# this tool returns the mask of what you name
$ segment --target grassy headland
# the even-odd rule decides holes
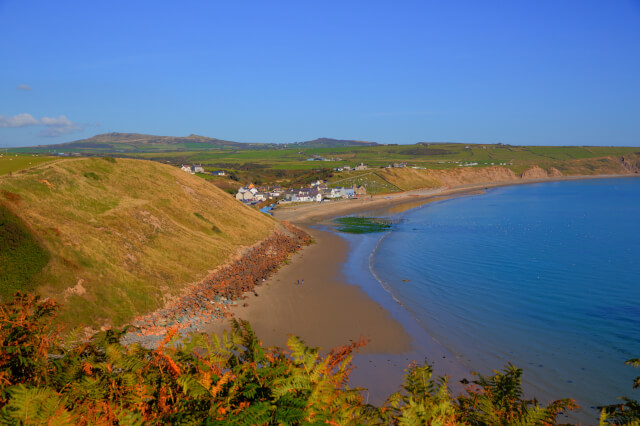
[[[69,324],[122,324],[136,315],[157,309],[171,297],[180,293],[188,284],[203,278],[213,269],[229,260],[242,248],[250,246],[268,236],[277,224],[272,218],[241,205],[228,194],[205,181],[173,167],[152,162],[126,159],[94,158],[90,159],[65,159],[0,178],[0,199],[5,225],[0,226],[0,232],[5,240],[20,233],[19,248],[34,254],[40,246],[46,254],[37,254],[27,268],[33,287],[43,296],[51,296],[65,304],[60,319]],[[3,269],[0,282],[21,282],[22,269]],[[0,299],[5,300],[14,289],[6,286],[0,288]]]

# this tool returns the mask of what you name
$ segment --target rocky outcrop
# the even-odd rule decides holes
[[[523,172],[522,173],[520,177],[523,179],[539,179],[548,178],[549,174],[545,170],[540,167],[536,165],[534,165],[528,169]]]
[[[553,167],[551,167],[548,172],[549,177],[559,177],[563,176],[562,172],[560,172],[557,168]]]
[[[624,169],[625,170],[630,173],[634,173],[635,174],[640,173],[640,161],[636,158],[629,156],[622,156],[620,159],[621,164]]]

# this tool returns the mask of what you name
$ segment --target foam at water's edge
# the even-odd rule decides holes
[[[390,231],[386,233],[379,239],[374,248],[369,255],[368,261],[369,271],[371,274],[380,285],[392,298],[396,302],[406,310],[406,308],[401,301],[397,298],[395,296],[391,291],[388,285],[385,285],[385,283],[378,275],[375,271],[373,264],[373,258],[383,240],[394,231]],[[407,311],[409,314],[411,313]]]

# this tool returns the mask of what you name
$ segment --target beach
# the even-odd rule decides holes
[[[234,317],[249,321],[257,335],[266,346],[276,345],[285,347],[289,334],[298,335],[310,345],[320,347],[325,351],[363,337],[371,340],[362,350],[363,353],[403,353],[411,349],[411,338],[400,323],[392,318],[389,312],[369,298],[361,288],[345,283],[340,267],[347,253],[347,243],[338,236],[326,231],[307,229],[316,242],[297,253],[271,277],[255,289],[255,294],[248,293],[247,306],[239,306],[233,309]],[[210,325],[209,332],[220,332],[229,325],[219,322]]]

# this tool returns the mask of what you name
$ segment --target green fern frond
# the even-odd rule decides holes
[[[183,375],[178,377],[176,381],[182,388],[183,394],[198,398],[206,395],[210,395],[210,391],[206,388],[198,381],[196,377],[188,375]]]
[[[73,419],[72,415],[64,408],[64,399],[52,390],[45,388],[38,388],[28,387],[21,384],[6,390],[11,397],[8,403],[4,406],[0,412],[0,418],[7,424],[21,424],[25,425],[52,424],[58,425],[71,424]]]

